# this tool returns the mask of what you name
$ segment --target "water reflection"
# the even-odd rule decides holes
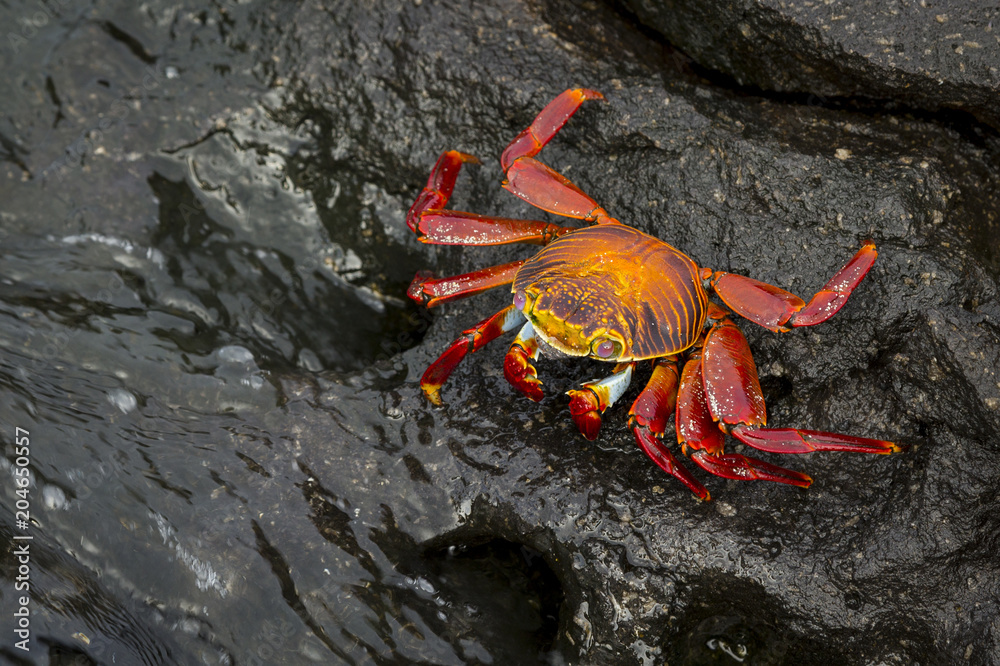
[[[292,182],[283,159],[249,165],[238,143],[222,141],[176,152],[143,181],[159,212],[154,224],[134,235],[79,229],[73,217],[61,233],[38,235],[29,229],[7,230],[0,251],[0,422],[28,429],[33,439],[28,490],[32,521],[22,529],[8,510],[0,511],[0,536],[31,532],[32,654],[90,663],[329,663],[332,655],[343,663],[526,663],[560,661],[553,648],[562,591],[540,554],[508,542],[465,544],[424,553],[421,538],[449,531],[458,520],[436,473],[448,455],[431,418],[403,418],[424,406],[399,355],[421,338],[429,320],[397,296],[415,269],[426,262],[408,237],[386,227],[403,205],[376,187],[349,180],[318,209]],[[205,154],[228,148],[250,177],[213,169]],[[269,177],[274,186],[271,202],[261,201]],[[8,455],[13,444],[11,432],[0,433]],[[12,500],[15,485],[5,484],[0,493]],[[1,648],[8,659],[20,656],[12,647]]]

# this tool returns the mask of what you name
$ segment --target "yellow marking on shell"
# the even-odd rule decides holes
[[[593,340],[606,334],[608,329],[604,327],[597,330],[593,336],[582,336],[583,325],[570,323],[553,315],[549,310],[534,310],[529,314],[536,332],[546,343],[567,354],[577,356],[585,356],[590,354],[591,344]]]

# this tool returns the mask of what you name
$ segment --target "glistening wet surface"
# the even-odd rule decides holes
[[[901,113],[891,104],[810,103],[709,78],[614,4],[402,1],[298,3],[221,0],[183,3],[59,2],[5,4],[0,58],[0,400],[3,659],[14,664],[248,664],[993,663],[997,648],[998,404],[996,132],[969,118]],[[419,268],[454,274],[531,256],[532,248],[432,248],[418,243],[404,218],[441,149],[462,149],[483,159],[460,176],[454,206],[488,214],[551,219],[501,190],[498,152],[554,94],[578,84],[602,90],[606,102],[590,101],[541,155],[620,218],[690,254],[699,265],[739,272],[809,296],[870,236],[881,256],[846,308],[823,326],[779,336],[740,321],[754,352],[773,425],[829,429],[902,441],[912,449],[892,456],[813,454],[774,460],[814,476],[809,490],[725,481],[695,470],[715,499],[703,503],[645,459],[627,428],[627,405],[650,372],[645,367],[592,444],[576,432],[562,392],[608,372],[602,363],[539,362],[546,398],[538,404],[522,399],[504,381],[502,341],[466,361],[442,391],[446,407],[432,408],[419,390],[420,372],[461,332],[511,302],[500,290],[427,313],[406,300],[406,285]]]
[[[552,648],[561,591],[542,557],[518,544],[500,541],[425,553],[409,532],[400,530],[376,489],[392,480],[396,470],[365,469],[350,479],[353,490],[323,486],[303,456],[302,427],[287,411],[289,386],[353,377],[349,386],[330,386],[329,415],[321,428],[346,429],[360,444],[380,435],[380,447],[405,452],[403,410],[388,405],[373,413],[402,427],[399,432],[366,420],[351,411],[356,400],[363,418],[381,398],[377,384],[397,385],[399,361],[386,361],[421,337],[425,319],[400,299],[382,292],[402,293],[406,251],[384,252],[376,262],[375,242],[366,239],[382,234],[372,203],[332,208],[321,219],[309,205],[282,209],[288,227],[241,202],[232,215],[212,215],[208,187],[195,193],[186,182],[150,174],[148,196],[156,216],[149,221],[146,239],[78,230],[7,230],[2,248],[3,423],[30,438],[30,519],[26,525],[13,515],[16,495],[8,488],[3,531],[6,542],[31,534],[32,659],[85,654],[99,663],[324,663],[333,656],[360,664],[370,659],[487,663],[505,656],[521,664]],[[420,463],[411,454],[391,459],[420,481]],[[388,378],[351,370],[377,364]],[[18,465],[16,456],[3,459],[9,479]],[[337,466],[336,452],[322,452],[320,462]],[[198,159],[190,158],[190,173],[205,174]],[[9,643],[4,652],[12,660],[20,655]],[[357,190],[340,195],[359,203]]]
[[[310,663],[392,661],[486,662],[505,654],[520,662],[552,649],[559,590],[541,557],[503,541],[427,555],[382,515],[378,495],[324,487],[307,469],[293,419],[271,424],[258,417],[279,412],[291,398],[284,380],[315,382],[317,373],[337,378],[389,360],[421,340],[429,318],[403,299],[407,282],[424,258],[384,228],[385,218],[402,219],[398,204],[377,183],[340,165],[313,188],[296,152],[306,140],[267,118],[257,78],[239,72],[249,60],[226,48],[209,73],[211,44],[187,53],[149,17],[174,15],[171,28],[195,42],[225,23],[224,16],[153,4],[142,13],[116,3],[41,8],[25,4],[5,9],[9,25],[24,26],[23,39],[5,52],[6,65],[5,200],[0,242],[0,415],[6,447],[3,521],[6,628],[21,591],[30,596],[30,640],[5,631],[0,652],[13,663]],[[11,544],[30,547],[30,587],[15,590],[18,556]],[[30,454],[14,456],[15,435],[30,442]],[[373,470],[361,486],[385,484],[387,475]],[[346,393],[357,396],[368,380],[361,375]],[[19,468],[28,480],[18,495]]]

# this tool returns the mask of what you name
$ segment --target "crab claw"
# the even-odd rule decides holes
[[[598,397],[592,389],[585,388],[581,390],[571,390],[566,393],[571,397],[569,407],[572,417],[578,428],[585,438],[591,441],[597,439],[602,422],[600,414],[603,410]]]
[[[574,421],[585,438],[592,441],[597,438],[601,425],[601,414],[618,400],[630,384],[635,362],[617,364],[614,372],[602,380],[583,383],[580,390],[571,390],[567,392],[571,399],[569,407]]]
[[[519,342],[515,342],[511,347],[505,358],[504,365],[504,375],[508,382],[527,397],[536,402],[540,401],[543,397],[541,382],[537,377],[537,371],[529,360],[537,356],[537,351],[533,354],[522,346]]]
[[[542,400],[541,382],[537,377],[537,373],[531,362],[539,357],[539,347],[532,324],[529,320],[524,324],[511,346],[505,358],[504,365],[504,375],[508,382],[526,396],[536,402]]]

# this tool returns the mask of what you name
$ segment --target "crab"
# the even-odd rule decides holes
[[[407,224],[423,243],[472,246],[526,243],[544,246],[534,257],[443,279],[419,271],[407,291],[410,297],[428,308],[510,283],[513,303],[462,333],[424,373],[420,385],[430,402],[441,405],[440,389],[462,359],[501,335],[519,329],[504,359],[504,375],[512,386],[536,402],[543,397],[534,362],[540,355],[589,358],[616,364],[609,376],[568,392],[570,413],[582,435],[592,441],[598,436],[602,413],[625,393],[637,364],[650,363],[651,375],[629,410],[628,424],[639,447],[660,467],[704,501],[710,499],[709,492],[662,441],[672,414],[681,450],[701,469],[726,479],[761,480],[808,488],[811,476],[724,449],[726,434],[760,451],[789,454],[828,450],[885,454],[902,450],[893,442],[811,430],[767,427],[765,403],[749,344],[729,315],[733,313],[777,333],[822,323],[838,312],[872,266],[878,253],[870,240],[807,302],[776,286],[735,274],[698,266],[690,257],[663,241],[620,222],[564,176],[534,158],[586,100],[604,99],[598,91],[572,88],[555,97],[501,154],[505,189],[543,211],[587,222],[592,226],[571,227],[540,221],[497,217],[446,209],[462,165],[479,160],[459,151],[444,151],[407,215]],[[725,306],[709,301],[711,291]]]

